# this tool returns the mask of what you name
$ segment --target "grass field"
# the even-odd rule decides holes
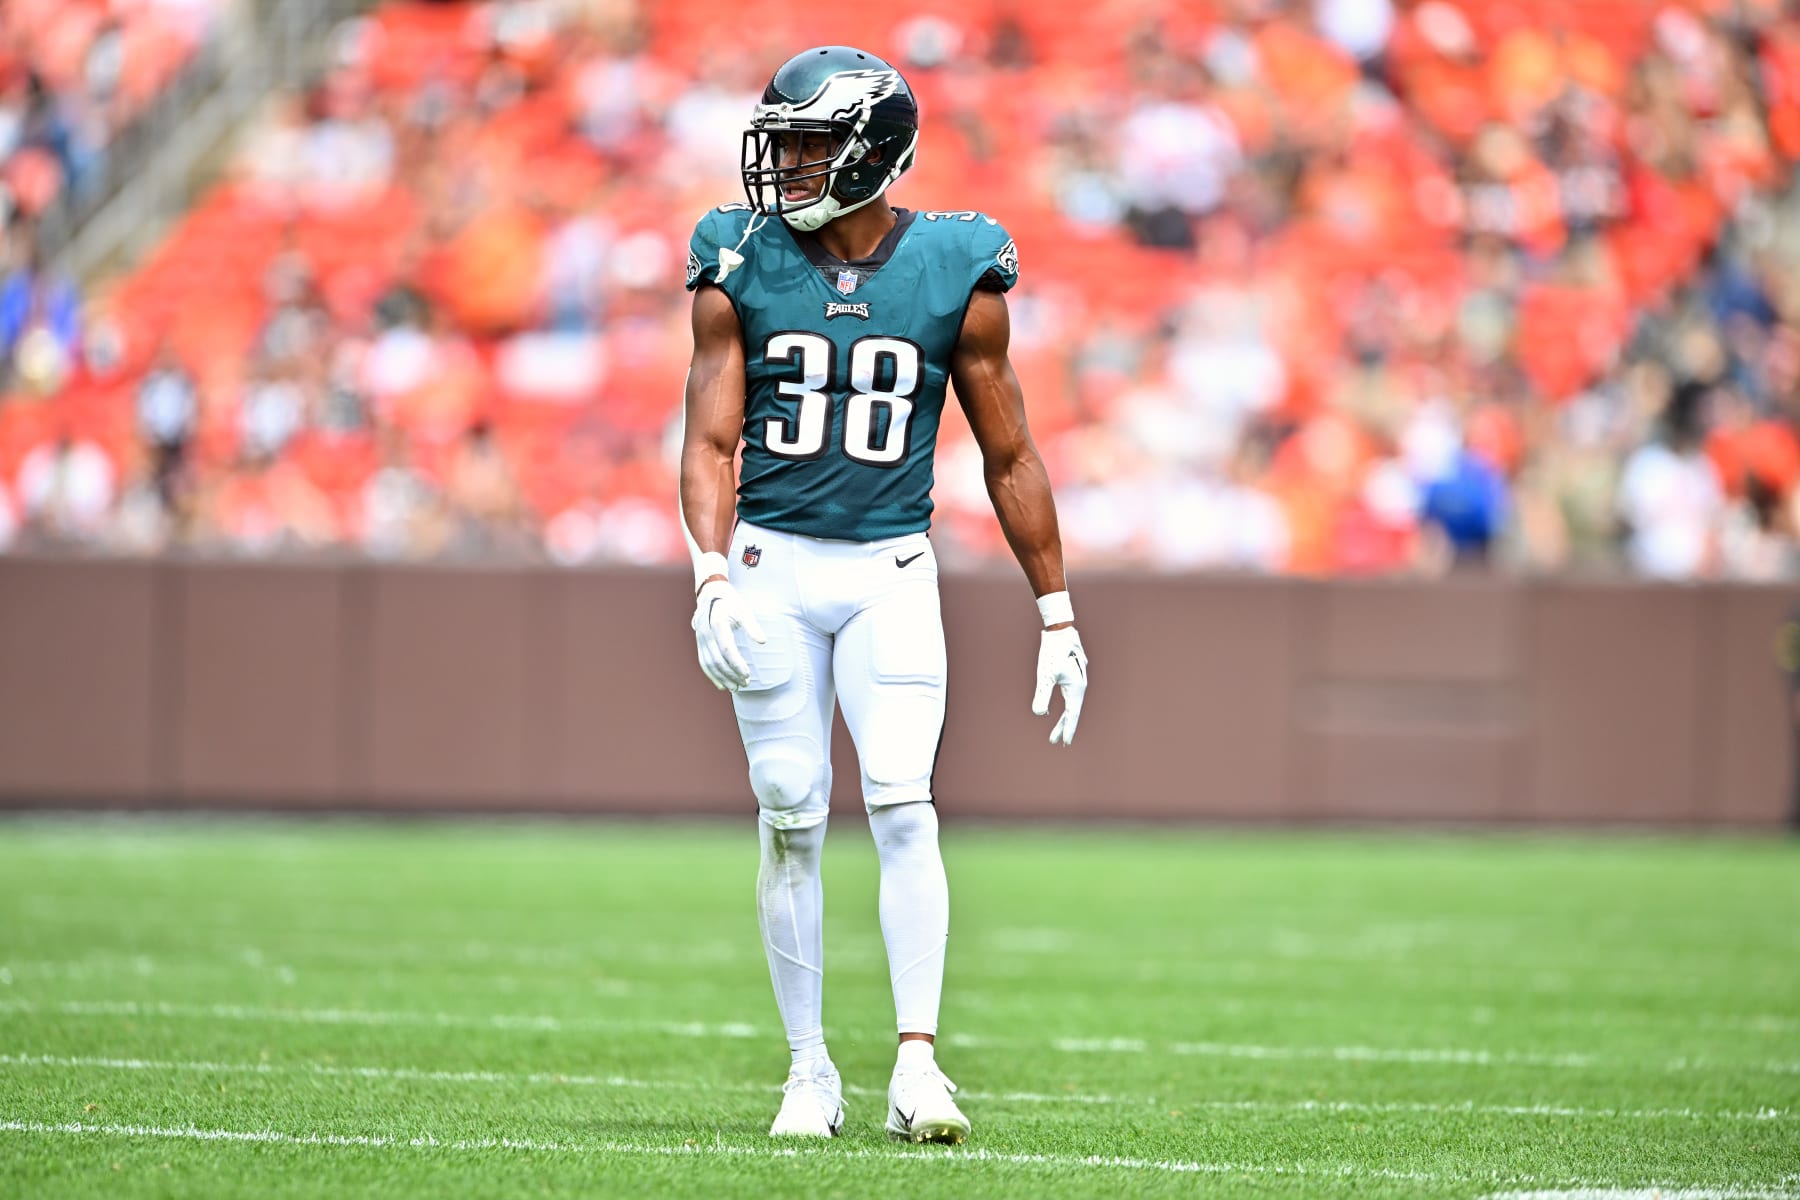
[[[954,910],[941,1062],[959,1083],[976,1132],[965,1149],[893,1147],[881,1133],[893,1024],[875,910],[875,857],[859,821],[839,820],[827,861],[827,1033],[850,1090],[846,1136],[820,1148],[786,1149],[766,1139],[786,1061],[749,902],[755,860],[752,828],[603,824],[33,821],[0,822],[0,1196],[489,1196],[644,1195],[995,1196],[1631,1194],[1700,1198],[1800,1196],[1800,846],[1775,842],[1247,833],[946,830]]]

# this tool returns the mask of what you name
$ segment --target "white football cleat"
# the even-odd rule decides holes
[[[950,1097],[957,1087],[933,1064],[921,1070],[896,1070],[889,1086],[887,1130],[890,1138],[918,1143],[929,1142],[956,1144],[967,1140],[971,1130],[970,1122]]]
[[[829,1138],[837,1135],[844,1120],[841,1080],[836,1068],[828,1063],[820,1070],[803,1072],[795,1070],[783,1086],[784,1101],[769,1131],[771,1137],[810,1137]]]

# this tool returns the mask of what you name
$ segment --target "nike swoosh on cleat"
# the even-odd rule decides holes
[[[924,552],[919,552],[907,558],[903,559],[896,555],[895,560],[897,567],[901,568],[905,567],[922,556]]]

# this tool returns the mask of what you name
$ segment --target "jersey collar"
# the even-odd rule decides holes
[[[828,283],[834,283],[840,270],[852,269],[865,275],[871,275],[890,260],[900,240],[918,215],[916,210],[896,208],[896,222],[884,236],[872,254],[862,259],[850,260],[839,259],[824,247],[815,233],[788,229],[794,241],[810,263],[824,274]]]

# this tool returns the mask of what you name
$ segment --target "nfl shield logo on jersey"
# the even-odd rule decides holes
[[[747,567],[754,568],[760,562],[761,551],[759,547],[752,545],[745,548],[742,554],[742,560]]]
[[[849,295],[855,290],[859,282],[859,276],[857,272],[848,269],[839,271],[837,279],[837,287],[841,294]]]

